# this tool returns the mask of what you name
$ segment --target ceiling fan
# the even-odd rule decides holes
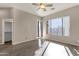
[[[43,3],[32,3],[32,5],[38,6],[37,10],[42,9],[44,11],[46,11],[48,7],[51,7],[51,11],[52,10],[56,9],[53,7],[53,4]]]

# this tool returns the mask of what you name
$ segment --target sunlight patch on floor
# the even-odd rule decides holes
[[[64,46],[54,43],[50,43],[47,49],[44,54],[44,56],[68,56],[68,55],[64,47]]]

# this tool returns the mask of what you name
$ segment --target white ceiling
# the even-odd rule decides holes
[[[33,5],[31,4],[33,3],[0,3],[0,7],[14,7],[22,10],[33,14],[36,15],[43,17],[57,12],[61,11],[65,9],[70,8],[74,6],[79,5],[78,3],[53,3],[53,5],[55,9],[53,10],[52,10],[48,8],[47,11],[39,10],[37,10],[37,7]]]

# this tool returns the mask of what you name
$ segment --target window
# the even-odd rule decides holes
[[[64,17],[63,18],[63,36],[69,36],[71,34],[69,33],[70,27],[70,17],[68,16]]]
[[[62,18],[56,18],[58,19],[49,20],[48,25],[49,26],[48,29],[49,29],[48,33],[51,34],[58,35],[62,35]]]
[[[61,36],[69,36],[69,26],[70,28],[69,24],[70,26],[69,22],[70,24],[69,20],[69,16],[65,16],[67,17],[63,17],[54,19],[48,21],[48,34],[51,34]]]

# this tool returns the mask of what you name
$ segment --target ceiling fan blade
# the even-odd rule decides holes
[[[42,9],[45,11],[46,11],[46,9]]]
[[[34,5],[38,6],[40,4],[34,3],[31,4]]]
[[[46,9],[37,8],[37,10],[39,10],[42,9],[40,10],[46,11]]]
[[[54,4],[48,4],[45,6],[50,7],[54,6],[52,5]]]
[[[54,10],[56,8],[51,8],[51,10]]]
[[[41,9],[39,8],[38,6],[37,10]]]

